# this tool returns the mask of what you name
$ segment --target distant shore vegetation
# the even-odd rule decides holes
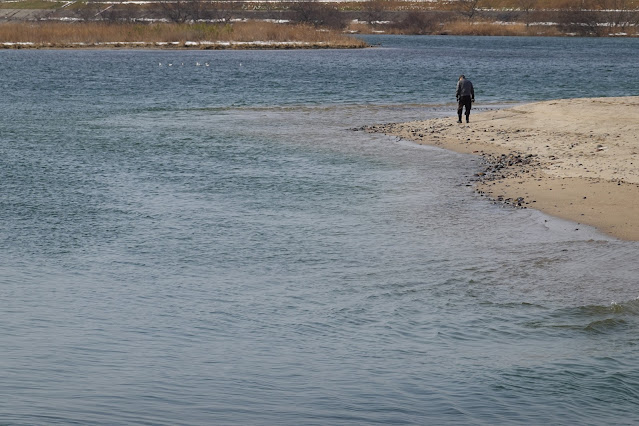
[[[14,22],[0,24],[0,47],[9,48],[55,48],[126,47],[216,49],[240,49],[279,48],[283,49],[304,48],[362,48],[368,45],[363,41],[335,30],[320,30],[307,24],[284,25],[268,22],[254,21],[230,23],[182,23],[82,22],[55,22],[45,21],[32,23]]]
[[[0,42],[6,47],[33,45],[63,45],[77,43],[142,43],[183,47],[220,48],[231,46],[235,48],[268,46],[268,41],[274,47],[362,47],[367,44],[349,35],[362,34],[477,35],[506,36],[562,36],[639,37],[639,0],[429,0],[425,1],[377,0],[330,2],[314,0],[284,1],[185,0],[110,1],[104,0],[69,1],[43,0],[19,0],[0,3]]]

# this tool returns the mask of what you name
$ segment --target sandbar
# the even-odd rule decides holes
[[[639,96],[626,97],[562,99],[519,105],[509,108],[471,114],[470,123],[457,124],[457,117],[441,118],[415,122],[387,124],[367,127],[367,131],[384,133],[423,144],[432,145],[459,152],[483,155],[487,169],[478,173],[475,182],[476,190],[493,200],[522,208],[534,208],[551,215],[592,226],[619,239],[639,241]]]

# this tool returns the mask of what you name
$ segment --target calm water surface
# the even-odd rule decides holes
[[[500,208],[475,195],[467,183],[480,164],[476,158],[350,130],[367,124],[454,115],[453,94],[456,77],[463,72],[475,82],[478,108],[493,108],[517,102],[567,97],[636,95],[637,39],[558,39],[442,37],[372,37],[384,47],[358,51],[1,51],[0,65],[0,424],[517,424],[638,424],[639,370],[635,357],[639,342],[639,244],[611,239],[589,228],[530,211]]]

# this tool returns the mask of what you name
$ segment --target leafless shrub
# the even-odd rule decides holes
[[[321,3],[316,0],[308,1],[297,1],[290,7],[294,14],[295,21],[306,24],[310,24],[316,27],[326,27],[336,29],[342,29],[346,27],[347,19],[340,11],[337,6],[327,3]]]
[[[379,21],[383,21],[386,9],[388,2],[387,0],[367,0],[363,6],[363,10],[365,18],[369,25],[375,26]]]
[[[561,11],[558,15],[558,26],[562,32],[574,34],[581,36],[598,36],[603,35],[603,27],[599,26],[600,20],[600,14],[596,11],[581,6],[574,8]]]
[[[234,15],[236,11],[236,3],[229,1],[212,1],[214,2],[207,3],[202,7],[200,15],[197,19],[212,20],[226,23],[230,22]]]
[[[465,17],[469,20],[473,20],[478,14],[480,6],[480,0],[457,0],[457,9],[458,13]]]
[[[165,17],[172,22],[182,23],[192,19],[193,10],[199,7],[200,0],[161,0],[159,3]]]
[[[99,14],[102,20],[112,23],[123,22],[135,21],[136,17],[138,17],[138,12],[135,8],[125,5],[119,5],[113,4],[108,6],[103,10]]]
[[[532,21],[532,12],[538,7],[539,0],[517,0],[519,10],[523,16],[523,20],[527,27],[529,26]]]
[[[318,11],[321,6],[316,0],[312,0],[310,1],[296,1],[291,5],[290,9],[293,13],[293,16],[296,21],[300,23],[313,24],[318,13]]]
[[[89,0],[83,5],[78,6],[74,11],[75,15],[83,21],[87,21],[96,20],[99,16],[103,8],[102,4],[91,0]]]
[[[630,29],[635,27],[639,21],[639,13],[634,8],[633,4],[628,0],[597,0],[598,5],[602,11],[601,21],[606,23],[609,30],[618,33],[625,33]]]
[[[417,10],[412,10],[407,13],[402,20],[394,26],[399,29],[404,33],[409,34],[430,34],[438,32],[441,22],[441,20],[436,18],[435,14]]]

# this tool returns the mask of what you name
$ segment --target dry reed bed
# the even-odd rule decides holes
[[[419,34],[426,35],[455,35],[492,36],[560,36],[564,35],[555,26],[531,25],[527,26],[521,23],[471,22],[464,20],[441,23],[436,29],[428,30]],[[386,27],[378,25],[374,26],[364,23],[355,23],[348,26],[348,30],[352,33],[369,34],[381,33],[395,35],[403,35],[407,32],[400,28]]]
[[[367,43],[335,31],[319,30],[309,25],[285,25],[266,22],[251,21],[231,24],[183,24],[161,23],[155,24],[105,23],[21,22],[0,24],[0,47],[57,47],[118,46],[137,47],[161,46],[172,47],[231,48],[306,47],[327,47],[350,48],[365,47]]]
[[[535,25],[527,26],[521,23],[507,23],[507,24],[491,22],[483,22],[453,21],[445,24],[442,29],[442,33],[454,35],[494,36],[559,36],[562,34],[553,26],[541,26]]]

